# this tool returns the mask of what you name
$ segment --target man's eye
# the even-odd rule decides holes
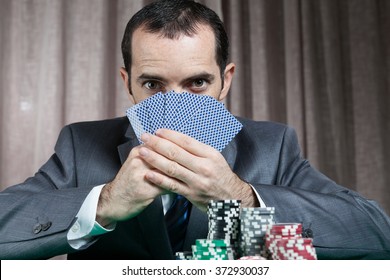
[[[193,86],[199,88],[204,86],[206,82],[206,81],[202,79],[198,79],[193,81]]]
[[[157,82],[151,81],[149,81],[144,84],[144,85],[147,89],[152,90],[158,89],[159,88],[159,84]]]

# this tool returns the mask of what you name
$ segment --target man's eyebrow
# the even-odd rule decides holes
[[[215,75],[206,72],[202,72],[202,73],[195,74],[189,77],[184,79],[182,82],[182,84],[185,84],[192,81],[202,79],[207,81],[211,83],[212,82],[215,80]]]
[[[164,81],[164,78],[158,75],[150,74],[148,74],[144,73],[140,75],[137,79],[137,81],[154,80],[160,81]]]

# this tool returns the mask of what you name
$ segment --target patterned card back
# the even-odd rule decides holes
[[[213,147],[218,151],[222,151],[225,147],[235,136],[242,128],[242,124],[232,115],[227,111],[223,104],[219,102],[212,97],[208,96],[204,96],[206,101],[194,117],[188,122],[187,122],[182,130],[183,133],[192,137],[203,143],[204,143]]]
[[[220,152],[230,142],[241,129],[242,125],[231,113],[227,111],[223,104],[214,99],[213,97],[205,95],[199,95],[187,93],[176,93],[172,91],[167,93],[158,93],[134,106],[128,109],[126,113],[140,143],[143,143],[140,139],[141,135],[146,132],[153,134],[160,128],[166,128],[181,132],[201,142],[211,146]]]

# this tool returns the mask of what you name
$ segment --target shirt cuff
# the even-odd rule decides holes
[[[80,249],[80,248],[90,244],[94,239],[93,237],[109,232],[114,230],[116,224],[111,225],[106,228],[102,227],[99,223],[95,221],[96,213],[100,194],[102,189],[106,185],[102,184],[104,185],[97,186],[93,188],[86,198],[76,216],[76,220],[68,232],[67,236],[68,242],[71,247],[75,249]]]
[[[251,187],[254,193],[255,193],[260,205],[260,207],[266,207],[266,205],[262,199],[260,195],[252,185],[248,183]]]

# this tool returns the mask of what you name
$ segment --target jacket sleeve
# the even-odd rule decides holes
[[[28,179],[23,183],[8,188],[0,193],[0,259],[43,259],[71,252],[72,250],[67,241],[67,232],[74,222],[75,217],[85,198],[91,190],[93,186],[80,188],[77,184],[75,168],[75,161],[72,132],[70,127],[65,127],[61,132],[55,148],[55,153],[41,168],[34,176]]]
[[[260,194],[266,205],[275,207],[275,222],[293,222],[302,223],[304,227],[313,233],[313,242],[319,258],[324,259],[390,259],[390,218],[376,202],[366,199],[357,193],[344,187],[340,186],[310,166],[309,162],[301,157],[300,150],[295,132],[292,128],[286,127],[279,155],[279,164],[275,184],[264,185],[252,183],[256,190]]]

